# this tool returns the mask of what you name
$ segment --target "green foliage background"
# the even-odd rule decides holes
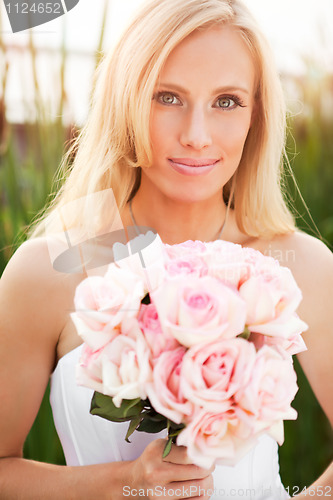
[[[31,38],[30,45],[31,63],[34,70],[36,111],[37,119],[18,128],[6,121],[6,91],[8,67],[3,64],[0,85],[0,275],[14,250],[25,239],[21,229],[31,222],[32,218],[44,205],[51,190],[54,175],[65,149],[65,145],[70,135],[70,130],[64,126],[60,118],[54,121],[47,119],[39,91],[36,68],[36,51]],[[333,169],[333,104],[327,97],[333,93],[333,76],[314,69],[310,60],[308,64],[309,73],[307,78],[294,78],[292,82],[294,95],[293,103],[299,102],[299,111],[292,113],[289,119],[290,132],[287,150],[300,191],[324,241],[332,248],[333,242],[333,207],[332,203]],[[300,389],[293,404],[300,414],[297,421],[285,422],[285,442],[280,450],[281,475],[285,486],[302,488],[312,483],[332,459],[332,434],[326,418],[318,404],[299,366],[296,362]],[[27,438],[24,449],[25,457],[57,464],[64,464],[63,453],[55,431],[48,399],[49,387],[36,420]],[[298,226],[312,234],[318,235],[290,176],[288,182],[291,201],[298,214]],[[66,93],[64,87],[64,74],[66,66],[67,54],[63,47],[59,84],[61,88],[58,116],[62,117],[62,111],[66,103]],[[0,53],[6,61],[6,49],[0,37]],[[102,46],[103,30],[98,48]],[[96,63],[101,52],[97,51]],[[331,109],[326,105],[331,102]]]

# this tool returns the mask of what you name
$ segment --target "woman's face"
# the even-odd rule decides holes
[[[245,141],[250,127],[254,104],[255,68],[248,48],[240,35],[234,28],[226,26],[194,32],[177,46],[169,56],[160,75],[159,81],[155,89],[151,110],[150,133],[153,157],[152,166],[142,169],[142,182],[169,198],[193,202],[210,198],[215,195],[220,197],[221,189],[232,176],[239,165]]]

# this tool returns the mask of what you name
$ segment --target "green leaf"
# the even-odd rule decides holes
[[[124,417],[126,417],[132,415],[136,415],[142,411],[143,407],[142,403],[140,398],[137,398],[133,400],[123,400],[120,408],[124,408]]]
[[[185,426],[186,425],[182,423],[178,424],[177,424],[172,421],[170,421],[170,430],[182,430]]]
[[[141,412],[143,408],[143,405],[139,397],[134,400],[123,400],[121,405],[119,408],[115,406],[112,400],[112,397],[99,393],[95,391],[91,403],[90,414],[97,415],[108,420],[118,422],[122,422],[130,420],[134,417],[138,416]]]
[[[145,418],[149,418],[149,420],[153,422],[157,422],[157,423],[162,421],[166,423],[167,426],[167,418],[164,416],[155,412],[146,411],[148,412],[143,412],[143,416],[144,414]]]
[[[96,391],[95,391],[92,398],[91,402],[91,406],[90,410],[92,410],[96,408],[102,408],[106,411],[110,409],[111,412],[114,407],[114,405],[111,397],[107,396]]]
[[[168,436],[174,438],[177,437],[180,433],[185,427],[185,425],[181,425],[183,426],[176,429],[175,428],[173,432],[170,432],[170,430]],[[174,441],[175,443],[175,440]]]
[[[148,417],[149,418],[144,418],[140,424],[140,425],[137,430],[141,432],[153,433],[157,433],[160,432],[167,427],[167,422],[165,417],[164,416],[164,420],[157,421],[153,421]]]
[[[129,437],[131,436],[138,426],[141,420],[141,416],[139,416],[134,418],[133,418],[130,423],[128,428],[127,433],[125,438],[126,442],[130,443]]]
[[[172,445],[172,438],[169,438],[164,448],[163,454],[162,457],[165,458],[170,453]]]

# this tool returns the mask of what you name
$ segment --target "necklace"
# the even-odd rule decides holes
[[[137,224],[133,213],[132,206],[132,198],[129,202],[129,210],[131,219],[136,232],[138,236],[142,233],[141,232]],[[227,220],[229,209],[229,203],[226,210],[226,213],[225,218],[221,227],[216,238],[213,240],[212,241],[220,239],[225,227]]]

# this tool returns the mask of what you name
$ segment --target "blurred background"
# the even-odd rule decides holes
[[[93,83],[93,73],[103,53],[112,46],[132,12],[142,0],[80,0],[79,4],[64,16],[39,27],[13,34],[3,4],[0,5],[0,275],[16,247],[25,240],[24,230],[36,214],[44,205],[53,189],[54,176],[66,147],[85,121],[88,112]],[[298,226],[311,234],[320,235],[332,250],[333,242],[333,1],[325,0],[244,0],[255,14],[272,45],[285,90],[289,111],[288,120],[289,130],[287,151],[299,189],[288,177],[290,200],[296,210]],[[332,459],[332,431],[299,366],[296,362],[300,389],[293,404],[300,414],[298,420],[285,423],[285,442],[280,450],[281,475],[285,486],[289,486],[291,493],[312,483]],[[64,457],[53,425],[47,390],[42,406],[25,444],[25,457],[63,465]],[[311,214],[305,208],[302,196]]]

